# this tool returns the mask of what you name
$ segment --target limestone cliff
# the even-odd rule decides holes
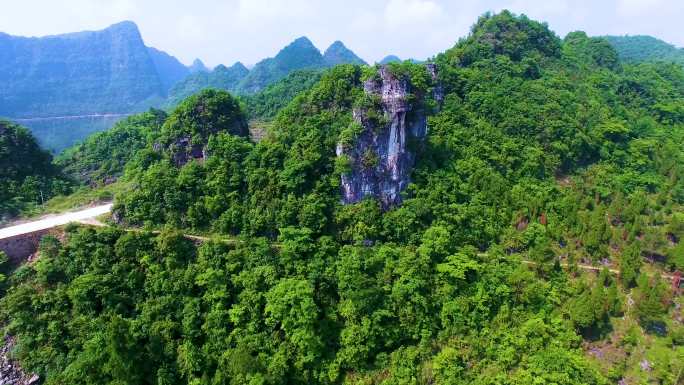
[[[427,135],[427,121],[424,101],[426,97],[425,91],[413,89],[410,81],[407,76],[397,76],[386,66],[381,66],[377,75],[364,82],[364,91],[367,98],[376,102],[376,106],[364,105],[353,110],[354,121],[360,128],[351,143],[340,140],[337,147],[337,156],[348,163],[348,170],[341,175],[342,201],[346,204],[355,203],[367,196],[377,197],[385,209],[402,202],[400,193],[410,184],[410,175],[415,162],[416,154],[410,143],[419,144]],[[436,82],[436,67],[431,64],[425,67],[433,83]],[[433,97],[437,102],[441,101],[441,88],[433,85]]]

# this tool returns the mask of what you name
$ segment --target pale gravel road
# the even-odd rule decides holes
[[[112,205],[111,203],[109,204],[101,205],[78,211],[61,214],[13,226],[0,229],[0,239],[3,239],[19,235],[30,233],[55,227],[67,224],[71,222],[77,222],[89,219],[91,219],[111,211]]]

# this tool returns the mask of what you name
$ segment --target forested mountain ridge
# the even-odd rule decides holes
[[[161,51],[146,46],[136,25],[129,21],[116,24],[99,31],[90,31],[35,38],[18,37],[0,33],[0,115],[9,118],[29,118],[22,122],[33,130],[35,135],[41,143],[52,150],[59,151],[99,129],[108,128],[112,123],[111,114],[126,114],[144,111],[151,106],[158,106],[162,104],[170,87],[189,73],[188,69],[173,57]]]
[[[148,51],[156,69],[162,85],[165,95],[169,92],[174,85],[188,76],[192,72],[197,70],[192,67],[187,67],[180,62],[174,57],[162,51],[156,49],[152,47],[148,47]],[[196,63],[192,64],[197,68]]]
[[[207,73],[201,71],[194,73],[176,85],[171,91],[165,106],[172,108],[185,98],[206,88],[214,88],[227,91],[245,96],[257,94],[291,74],[298,71],[308,72],[319,71],[341,64],[364,64],[366,63],[340,41],[335,42],[322,54],[307,37],[300,37],[281,50],[275,57],[266,59],[258,63],[249,71],[240,61],[228,68],[222,65],[217,66],[214,70]],[[297,88],[302,88],[298,84]]]
[[[658,273],[684,268],[684,88],[684,68],[666,63],[623,64],[609,42],[577,31],[559,39],[546,25],[506,11],[481,17],[467,36],[427,65],[406,62],[377,66],[341,65],[330,69],[277,113],[267,136],[256,144],[245,136],[245,112],[235,98],[225,91],[210,90],[187,99],[164,120],[159,138],[148,141],[127,164],[123,178],[136,188],[116,197],[115,216],[119,224],[162,230],[158,234],[119,228],[67,228],[63,238],[45,238],[38,261],[20,269],[3,286],[0,315],[17,342],[16,355],[27,370],[40,374],[47,384],[481,384],[679,384],[684,367],[684,329],[680,305],[682,298]],[[404,149],[415,155],[409,184],[401,188],[401,201],[382,204],[376,191],[359,201],[343,201],[344,179],[383,167],[380,146],[357,146],[367,138],[388,138],[393,129],[423,126],[419,113],[424,113],[428,130],[421,138],[404,137]],[[200,245],[182,235],[196,231],[221,236]],[[579,263],[608,267],[596,274],[582,272]],[[274,86],[272,97],[289,94]],[[375,92],[391,82],[393,92]]]
[[[170,90],[169,95],[165,103],[166,107],[173,108],[184,99],[206,88],[212,88],[236,92],[240,83],[247,75],[249,71],[240,61],[229,67],[220,65],[209,71],[199,70],[194,72],[189,76],[179,82]]]
[[[144,111],[151,107],[173,107],[185,98],[206,88],[216,88],[242,94],[253,94],[286,76],[293,71],[303,69],[323,69],[340,63],[365,63],[339,41],[331,45],[323,56],[306,37],[298,39],[276,55],[257,64],[251,72],[240,62],[228,68],[220,65],[210,71],[198,59],[188,68],[169,54],[145,45],[137,27],[133,22],[125,21],[99,31],[89,31],[37,38],[18,37],[0,33],[0,81],[3,85],[0,95],[0,115],[12,119],[22,119],[22,124],[28,126],[43,145],[56,153],[95,132],[110,128],[116,121],[127,115]]]
[[[242,80],[238,86],[239,92],[248,94],[257,92],[266,86],[278,80],[294,70],[318,68],[322,68],[326,66],[325,60],[319,51],[307,37],[300,37],[279,51],[274,57],[265,59],[259,62],[252,68],[247,76]]]
[[[324,52],[323,57],[328,66],[333,66],[343,64],[361,64],[359,65],[367,64],[364,60],[359,57],[352,51],[347,48],[342,42],[338,40],[331,44]]]
[[[678,48],[671,44],[650,36],[640,35],[635,36],[607,36],[605,37],[615,48],[622,60],[629,63],[635,63],[659,61],[668,62],[674,62],[684,65],[684,48]]]
[[[38,38],[26,38],[0,34],[0,80],[3,86],[0,92],[0,115],[12,118],[25,117],[44,117],[87,114],[132,112],[151,105],[165,96],[162,81],[135,24],[131,22],[122,22],[100,31],[82,32]]]

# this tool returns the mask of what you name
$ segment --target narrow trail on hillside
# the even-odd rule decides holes
[[[77,211],[56,215],[50,215],[41,219],[3,228],[0,228],[0,239],[3,239],[25,234],[29,234],[41,230],[45,230],[75,222],[83,225],[99,227],[106,227],[111,225],[102,222],[97,219],[98,216],[109,213],[113,206],[112,202],[105,204]],[[182,233],[188,239],[200,242],[217,241],[232,244],[245,242],[234,237],[210,236],[205,236]],[[611,274],[620,275],[620,271],[614,268],[607,266],[596,266],[584,264],[577,264],[575,267],[582,270],[599,272],[606,268]],[[138,228],[131,228],[119,227],[128,232],[150,232],[154,234],[158,234],[162,231],[154,230],[150,231]],[[661,278],[669,280],[680,279],[676,275],[664,273],[660,273]],[[521,259],[521,263],[530,266],[535,266],[539,265],[537,262]],[[567,269],[570,265],[565,262],[561,262],[560,266]],[[271,242],[270,245],[276,247],[281,247],[281,243]],[[487,256],[487,253],[480,253],[479,256]]]

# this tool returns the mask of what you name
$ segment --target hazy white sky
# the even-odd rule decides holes
[[[263,58],[271,56],[296,37],[307,35],[322,51],[334,40],[340,40],[367,61],[374,62],[388,54],[423,59],[446,49],[468,33],[470,27],[484,12],[508,9],[548,23],[561,37],[572,30],[583,30],[592,35],[613,34],[649,34],[684,47],[684,0],[340,0],[334,1],[312,0],[13,0],[1,0],[0,31],[15,35],[38,36],[83,30],[101,29],[116,22],[129,19],[137,23],[147,44],[166,51],[188,64],[197,56],[209,65],[230,64],[239,60],[246,64],[252,64]]]

